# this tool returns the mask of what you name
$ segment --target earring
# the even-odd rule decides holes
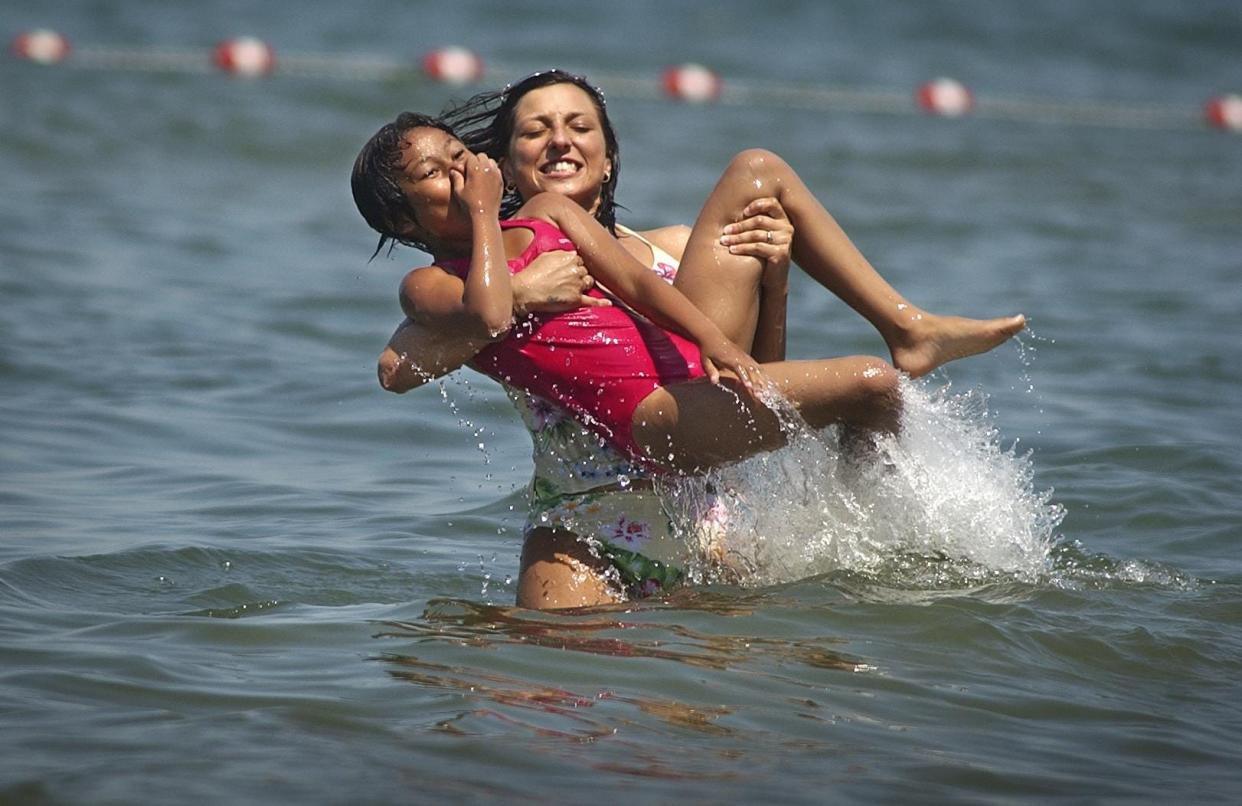
[[[604,175],[602,180],[602,184],[607,184],[611,181],[612,175],[611,170]]]

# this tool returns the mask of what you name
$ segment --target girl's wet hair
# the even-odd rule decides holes
[[[356,206],[368,225],[381,234],[371,260],[387,245],[390,252],[395,244],[399,243],[431,253],[431,246],[408,234],[408,224],[416,223],[400,184],[403,174],[401,163],[401,141],[410,130],[423,127],[436,128],[456,137],[453,127],[441,119],[417,113],[403,112],[394,121],[384,125],[362,148],[354,164],[351,176],[351,187]]]
[[[602,92],[582,77],[559,69],[550,69],[534,73],[500,90],[481,93],[445,111],[441,117],[458,135],[467,148],[476,153],[484,153],[498,161],[503,161],[507,156],[515,125],[514,114],[517,105],[525,95],[536,89],[557,84],[571,84],[581,89],[591,98],[599,117],[612,170],[600,193],[600,202],[595,212],[596,219],[615,235],[616,204],[614,196],[619,176],[620,161],[618,140],[606,110],[606,103]],[[524,202],[513,188],[506,188],[501,207],[501,218],[511,217]]]

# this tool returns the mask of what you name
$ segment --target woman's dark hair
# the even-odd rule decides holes
[[[618,139],[607,113],[603,93],[582,77],[556,68],[535,73],[500,90],[481,93],[445,111],[441,117],[458,135],[467,148],[476,153],[484,153],[498,161],[506,158],[514,131],[516,106],[526,94],[536,89],[557,84],[571,84],[580,88],[591,98],[600,119],[606,146],[606,155],[611,163],[610,177],[603,184],[595,218],[615,235],[616,204],[614,198],[619,175],[620,161]],[[501,218],[511,217],[524,202],[513,189],[506,188],[501,207]]]
[[[443,120],[418,113],[403,112],[392,122],[384,125],[362,148],[354,164],[351,176],[351,187],[356,206],[368,225],[381,235],[371,260],[388,244],[389,252],[397,242],[431,253],[429,246],[406,232],[409,223],[415,222],[400,183],[403,174],[401,166],[401,141],[411,129],[426,127],[435,128],[456,136],[452,127]]]

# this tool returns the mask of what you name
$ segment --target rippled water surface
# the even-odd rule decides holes
[[[407,73],[384,78],[325,69],[245,81],[202,70],[1,61],[0,157],[7,183],[0,210],[0,803],[378,802],[513,799],[850,801],[1235,800],[1242,726],[1242,605],[1238,289],[1242,274],[1242,139],[1201,123],[1203,101],[1239,87],[1242,16],[1232,2],[953,2],[845,3],[583,4],[171,4],[133,1],[6,5],[6,36],[37,26],[59,29],[78,47],[198,50],[230,35],[260,35],[282,53],[414,61],[430,47],[459,42],[485,55],[494,85],[551,63],[600,77],[624,147],[621,199],[631,226],[690,221],[730,154],[763,145],[789,159],[885,275],[921,306],[979,316],[1024,310],[1033,327],[1019,342],[907,386],[907,432],[869,469],[844,462],[832,442],[803,434],[792,451],[724,471],[746,513],[727,539],[744,575],[712,576],[663,598],[578,614],[513,609],[530,444],[502,394],[471,373],[398,398],[374,384],[374,359],[398,319],[396,280],[422,256],[408,251],[367,264],[374,241],[351,206],[347,171],[365,137],[402,108],[433,110],[460,94]],[[840,302],[799,276],[791,293],[790,356],[882,352],[874,332]],[[654,91],[660,69],[679,60],[706,62],[748,90],[710,106],[675,105]],[[979,114],[954,121],[927,117],[890,101],[935,75],[954,75],[976,91]],[[868,91],[884,103],[791,101],[788,86]],[[1145,122],[1083,108],[1150,111]]]

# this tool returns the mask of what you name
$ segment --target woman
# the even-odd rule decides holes
[[[649,593],[679,579],[684,544],[673,537],[670,522],[647,477],[647,468],[632,463],[558,408],[506,387],[532,436],[534,471],[518,587],[518,605],[530,607],[569,607],[615,601],[618,579],[629,594]],[[503,143],[514,126],[498,125],[520,102],[524,119],[562,111],[547,132],[548,157],[565,157],[577,167],[563,176],[541,176],[536,184],[526,180],[529,171],[508,189],[505,202],[510,213],[520,197],[546,190],[563,193],[606,219],[623,247],[667,281],[673,281],[690,227],[674,226],[638,233],[615,223],[613,195],[617,186],[619,159],[616,137],[599,92],[579,76],[548,70],[499,92],[480,95],[447,114],[473,132],[472,139]],[[736,245],[737,252],[756,258],[755,267],[763,267],[761,318],[750,350],[758,361],[784,358],[784,302],[792,228],[774,198],[764,198],[749,207],[740,223],[743,232],[753,230],[774,235]],[[408,318],[398,329],[378,362],[381,384],[390,391],[403,392],[456,367],[483,345],[444,344]],[[590,279],[573,253],[547,253],[513,278],[515,317],[603,302],[583,294]],[[558,90],[568,90],[568,106],[557,102]],[[505,114],[497,117],[495,109],[508,105]],[[532,163],[541,160],[527,148]],[[641,542],[646,553],[632,550]],[[508,164],[523,165],[517,157]]]
[[[544,178],[551,174],[553,179],[559,180],[565,177],[556,175],[557,174],[571,175],[574,171],[568,170],[576,167],[573,163],[578,159],[579,155],[573,152],[567,151],[563,158],[555,161],[563,164],[558,166],[554,166],[554,170],[543,172]],[[732,454],[732,449],[726,449],[723,455],[727,457]],[[826,217],[826,212],[820,208],[820,213],[821,217]],[[514,164],[518,164],[519,160],[514,160]],[[756,272],[752,271],[752,277]],[[822,265],[817,266],[822,269]],[[960,320],[964,322],[969,320]],[[812,261],[813,266],[815,261]],[[599,111],[602,111],[602,107]],[[751,321],[754,321],[752,317]]]

